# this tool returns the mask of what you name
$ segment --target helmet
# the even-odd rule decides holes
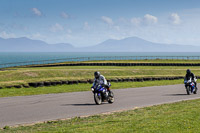
[[[94,75],[96,79],[99,78],[100,74],[101,73],[97,71],[93,73],[95,74]]]
[[[187,69],[186,73],[189,74],[191,74],[191,70],[189,69]]]

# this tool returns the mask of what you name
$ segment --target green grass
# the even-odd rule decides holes
[[[163,77],[170,76],[184,76],[185,74],[186,69],[190,68],[195,75],[200,75],[200,67],[191,67],[165,66],[126,66],[128,67],[120,66],[64,66],[60,67],[48,67],[26,68],[18,68],[2,71],[0,71],[0,86],[26,84],[29,82],[47,81],[66,80],[79,80],[94,79],[93,75],[94,71],[100,71],[107,79],[120,78],[124,78],[145,77],[160,77],[165,76]]]
[[[121,112],[114,113],[109,115],[96,115],[85,118],[81,118],[77,117],[69,120],[61,121],[48,121],[47,123],[37,124],[30,126],[21,126],[16,128],[12,128],[6,127],[6,129],[1,131],[7,133],[7,132],[12,133],[19,133],[23,132],[24,133],[35,132],[39,133],[48,132],[55,132],[64,133],[62,132],[71,133],[94,133],[92,132],[99,133],[122,133],[135,132],[142,133],[140,132],[149,133],[186,133],[190,132],[191,133],[195,133],[200,132],[200,125],[199,127],[200,119],[200,114],[199,109],[200,103],[200,99],[195,100],[185,101],[170,104],[166,104],[149,107],[142,108]]]
[[[14,88],[6,88],[0,89],[0,97],[20,96],[31,95],[45,94],[56,93],[72,92],[85,91],[90,91],[91,84],[79,84],[75,85],[60,85],[47,87],[29,88],[22,88],[18,89]],[[183,80],[164,80],[162,81],[154,81],[136,82],[126,82],[110,83],[112,84],[111,89],[132,88],[140,87],[153,86],[172,85],[177,84],[182,84],[183,82]]]

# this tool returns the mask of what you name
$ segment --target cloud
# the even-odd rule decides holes
[[[86,30],[90,30],[90,26],[89,26],[88,22],[84,22],[84,24],[83,29]]]
[[[42,16],[42,14],[40,10],[36,8],[33,8],[31,9],[34,14],[38,16]]]
[[[114,24],[112,19],[106,16],[102,16],[101,19],[102,21],[110,25],[113,25]]]
[[[121,17],[117,20],[121,23],[127,23],[127,19],[123,17]]]
[[[120,26],[114,26],[114,29],[118,31],[120,31]]]
[[[69,16],[67,13],[63,12],[61,13],[61,17],[66,19],[70,17]]]
[[[39,33],[35,33],[30,36],[27,36],[33,39],[38,39],[39,40],[44,38],[44,36]]]
[[[56,24],[51,26],[50,31],[55,32],[59,31],[63,31],[64,30],[63,26],[57,23]]]
[[[67,32],[68,33],[70,34],[71,32],[72,34],[72,30],[70,29],[68,29]]]
[[[177,25],[181,23],[181,20],[178,14],[176,13],[172,13],[169,18],[169,19],[173,25],[174,24]]]
[[[29,28],[21,24],[13,23],[13,25],[12,23],[10,27],[13,29],[23,31],[27,31],[28,29]]]
[[[158,22],[158,18],[152,15],[148,14],[147,14],[145,15],[143,16],[145,17],[139,18],[141,17],[137,18],[133,18],[130,20],[132,24],[136,25],[137,26],[142,24],[145,25],[149,25],[156,24]]]
[[[65,35],[63,39],[64,41],[67,37],[67,39],[73,39],[73,36],[69,34],[65,34]]]
[[[34,40],[41,40],[47,42],[49,41],[49,36],[47,35],[42,34],[38,32],[31,34],[27,35],[27,34],[22,37],[26,37]]]
[[[144,22],[148,24],[156,24],[158,21],[157,17],[153,16],[149,14],[146,14],[143,19],[144,19]]]
[[[13,33],[7,33],[4,31],[0,33],[0,37],[7,39],[8,38],[16,38],[16,35]]]
[[[135,25],[139,25],[141,23],[142,19],[140,18],[132,18],[131,21],[131,23]]]

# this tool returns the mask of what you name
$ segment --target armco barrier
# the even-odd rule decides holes
[[[14,85],[15,88],[22,88],[22,86],[20,85]]]
[[[24,88],[29,88],[31,86],[27,85],[23,85]]]
[[[48,65],[49,64],[45,65],[47,64],[43,65],[39,65],[29,66],[32,67],[49,67],[64,66],[200,66],[200,63],[71,63],[67,64],[56,64],[50,65],[52,64]]]
[[[72,84],[84,83],[88,83],[92,84],[93,83],[93,79],[89,79],[87,80],[68,80],[56,81],[52,81],[36,82],[32,82],[27,84],[29,85],[10,85],[5,87],[8,88],[12,88],[12,87],[16,88],[20,88],[25,87],[23,88],[36,87],[51,86],[67,84],[69,85]],[[178,76],[174,77],[151,77],[135,78],[122,78],[112,79],[108,79],[108,82],[141,82],[146,81],[167,80],[173,80],[182,79],[185,77],[181,76]],[[200,77],[200,76],[197,76],[198,80]],[[0,89],[4,88],[0,86]]]
[[[44,85],[45,86],[51,86],[51,82],[46,82],[45,80]]]

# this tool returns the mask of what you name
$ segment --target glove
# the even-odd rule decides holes
[[[91,88],[91,91],[94,92],[94,88]]]

